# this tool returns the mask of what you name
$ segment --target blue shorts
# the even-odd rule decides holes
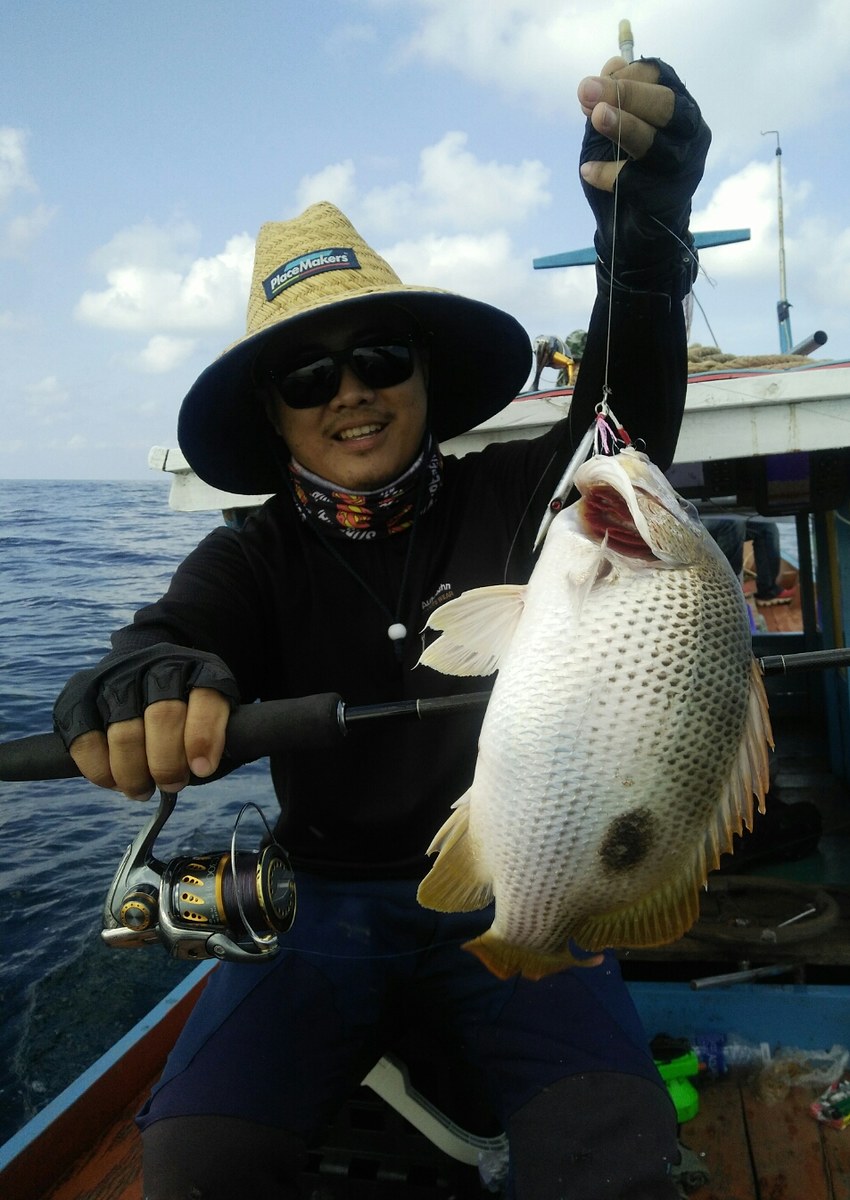
[[[310,1137],[323,1129],[383,1053],[416,1044],[418,1027],[435,1035],[461,1077],[474,1078],[491,1105],[492,1116],[504,1129],[510,1117],[543,1089],[568,1076],[602,1070],[638,1076],[660,1084],[641,1024],[612,955],[596,968],[574,968],[533,983],[519,977],[501,982],[460,945],[492,924],[492,910],[460,914],[437,914],[417,904],[415,881],[339,881],[301,875],[298,879],[298,910],[292,930],[283,937],[280,953],[264,964],[223,964],[213,973],[137,1123],[143,1128],[164,1117],[213,1115],[238,1117]]]

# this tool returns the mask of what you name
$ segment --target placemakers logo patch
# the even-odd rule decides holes
[[[340,270],[359,270],[361,267],[353,248],[334,247],[316,251],[297,257],[282,265],[263,281],[263,287],[267,298],[270,302],[285,289],[302,280],[327,271]]]

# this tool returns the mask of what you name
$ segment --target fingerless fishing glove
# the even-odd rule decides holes
[[[214,654],[174,644],[161,643],[131,652],[113,651],[94,667],[77,672],[65,686],[53,707],[54,727],[68,749],[76,737],[92,730],[103,730],[113,723],[141,716],[149,704],[170,699],[186,700],[191,689],[198,687],[213,688],[225,696],[234,707],[240,700],[235,680],[225,663]]]

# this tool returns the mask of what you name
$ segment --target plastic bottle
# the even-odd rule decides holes
[[[480,1150],[478,1156],[478,1167],[481,1184],[485,1190],[494,1193],[501,1193],[506,1184],[509,1170],[509,1149],[506,1137],[502,1145],[494,1145],[486,1149]]]
[[[772,1057],[770,1044],[766,1042],[754,1042],[735,1033],[704,1033],[697,1036],[694,1047],[701,1065],[709,1075],[718,1077],[731,1072],[739,1072],[760,1069],[770,1063]]]

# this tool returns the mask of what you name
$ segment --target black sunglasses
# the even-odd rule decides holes
[[[329,352],[312,361],[294,369],[283,363],[279,366],[271,365],[266,369],[282,400],[291,408],[304,409],[325,405],[338,393],[341,377],[341,367],[347,364],[364,384],[375,389],[391,387],[406,381],[412,376],[415,363],[413,338],[402,335],[394,335],[383,338],[374,338],[339,351]]]

